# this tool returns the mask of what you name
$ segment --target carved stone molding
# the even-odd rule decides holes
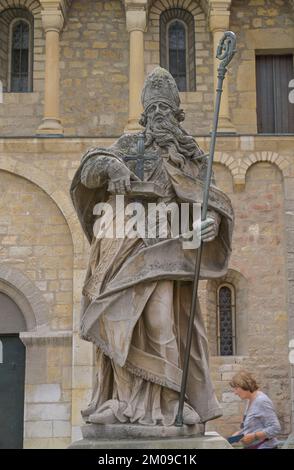
[[[136,31],[140,31],[145,32],[147,24],[147,4],[148,4],[147,0],[139,0],[135,1],[129,0],[125,0],[126,18],[126,27],[128,32]]]
[[[64,20],[64,22],[67,18],[70,7],[72,3],[72,0],[39,0],[43,11],[60,11]]]
[[[124,5],[126,10],[131,9],[144,9],[146,10],[148,6],[148,0],[123,0]]]
[[[43,28],[46,33],[49,31],[55,31],[59,33],[62,29],[64,22],[64,18],[62,13],[60,10],[56,10],[46,9],[41,12]]]
[[[40,328],[35,331],[31,332],[24,332],[20,333],[20,338],[25,345],[25,346],[46,345],[72,345],[72,331],[52,331],[47,328]]]
[[[229,29],[230,10],[231,4],[231,0],[210,0],[209,5],[209,12],[208,16],[210,31],[224,31]]]
[[[147,19],[147,15],[145,10],[127,10],[126,13],[126,26],[127,30],[129,33],[133,31],[140,31],[144,32],[146,31]]]
[[[32,330],[37,327],[48,323],[49,319],[49,308],[41,293],[33,283],[23,272],[5,264],[1,264],[0,269],[0,291],[6,294],[18,305],[24,316],[28,330]]]

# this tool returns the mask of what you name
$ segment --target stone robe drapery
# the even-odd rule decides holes
[[[107,191],[107,182],[102,177],[98,188],[88,189],[81,182],[81,175],[86,164],[91,169],[91,163],[100,156],[121,160],[126,150],[125,144],[136,137],[124,136],[109,149],[94,149],[86,154],[73,180],[71,188],[72,199],[83,228],[91,246],[90,261],[83,292],[84,296],[80,329],[82,338],[92,342],[99,347],[98,374],[100,383],[96,384],[95,397],[88,411],[88,415],[112,397],[113,384],[110,373],[111,365],[116,365],[132,374],[135,383],[137,377],[175,392],[180,390],[186,336],[190,307],[196,255],[196,250],[183,250],[181,239],[156,240],[156,243],[148,245],[141,239],[93,239],[93,227],[94,223],[93,206],[102,201],[110,201],[114,198]],[[142,330],[140,320],[149,301],[161,281],[170,281],[173,285],[173,310],[179,360],[177,365],[164,358],[152,353],[148,347],[148,339]],[[203,422],[221,415],[220,408],[216,400],[208,369],[208,351],[206,334],[198,305],[193,328],[193,334],[186,400],[197,412]],[[201,279],[207,279],[222,276],[226,274],[230,251],[233,220],[233,213],[229,198],[213,185],[210,192],[209,209],[218,213],[221,217],[219,233],[215,240],[204,244],[201,268]],[[199,170],[199,165],[191,161],[187,161],[184,170],[178,169],[166,159],[163,159],[164,170],[178,202],[194,202],[201,203],[203,191],[203,175]]]

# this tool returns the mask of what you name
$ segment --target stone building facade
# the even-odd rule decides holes
[[[0,183],[1,191],[0,224],[0,298],[0,340],[11,334],[19,334],[26,349],[24,389],[24,448],[62,448],[80,437],[81,410],[89,401],[95,370],[95,352],[92,345],[79,339],[78,330],[81,292],[88,256],[88,244],[83,235],[69,197],[69,186],[82,154],[91,146],[108,146],[124,131],[138,129],[137,119],[142,109],[138,98],[145,74],[160,63],[161,47],[160,24],[162,12],[185,10],[194,18],[196,88],[181,92],[182,104],[186,114],[185,127],[207,152],[212,119],[216,69],[215,47],[224,31],[230,29],[237,34],[238,50],[231,67],[223,95],[214,170],[217,183],[232,199],[236,217],[232,256],[227,276],[223,279],[201,283],[201,304],[206,323],[211,353],[211,372],[217,394],[223,408],[223,417],[208,424],[207,428],[226,435],[236,430],[242,415],[243,404],[232,394],[229,384],[232,375],[242,367],[256,374],[262,386],[275,403],[282,426],[282,436],[289,434],[293,425],[293,379],[288,358],[288,343],[294,336],[294,133],[258,133],[256,63],[258,54],[294,54],[294,4],[288,0],[0,0],[0,77],[4,92],[0,100]],[[15,92],[9,89],[8,76],[11,69],[11,50],[10,23],[17,17],[32,18],[32,86],[29,92]],[[233,354],[220,355],[217,339],[219,335],[219,288],[230,285],[234,292],[234,320],[235,342]],[[13,322],[5,309],[7,298],[17,307],[23,318],[22,323]]]

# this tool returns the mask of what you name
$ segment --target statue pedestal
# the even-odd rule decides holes
[[[176,427],[172,426],[167,427],[161,426],[149,426],[126,424],[105,425],[89,424],[81,427],[83,438],[69,445],[69,449],[169,449],[209,449],[216,448],[223,449],[233,448],[227,441],[218,434],[214,432],[208,432],[204,434],[204,425],[200,425]]]

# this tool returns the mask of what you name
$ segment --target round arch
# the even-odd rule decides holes
[[[27,331],[32,331],[39,327],[48,324],[49,320],[49,310],[48,305],[40,292],[29,278],[22,272],[8,265],[2,264],[0,267],[0,292],[5,294],[13,300],[23,314],[26,323]]]
[[[281,172],[284,177],[288,176],[289,169],[290,163],[286,157],[282,156],[275,152],[267,151],[263,151],[265,152],[260,152],[254,153],[242,159],[242,163],[239,172],[239,176],[245,179],[248,171],[250,167],[256,163],[263,162],[271,163],[277,166]]]
[[[19,307],[10,296],[2,292],[0,286],[0,309],[1,313],[0,318],[0,335],[7,334],[16,334],[22,332],[27,331],[27,326],[24,315]]]
[[[37,0],[0,0],[0,14],[4,11],[10,9],[17,9],[21,8],[25,9],[29,11],[35,16],[40,15],[41,13],[41,5],[39,1]]]
[[[218,188],[223,191],[227,194],[229,195],[233,193],[234,189],[234,179],[231,171],[229,167],[226,163],[224,163],[219,159],[213,161],[213,171],[215,183]]]
[[[7,157],[0,160],[0,171],[6,171],[14,175],[22,177],[39,187],[42,190],[52,199],[62,214],[69,229],[73,245],[74,254],[81,252],[83,247],[83,238],[77,217],[68,194],[58,188],[52,180],[54,179],[47,178],[45,173],[38,169],[24,166],[22,161],[19,165],[14,159]]]
[[[174,0],[166,0],[164,3],[159,0],[153,0],[151,3],[149,12],[152,14],[156,14],[160,15],[161,12],[165,10],[170,9],[175,7],[183,9],[189,12],[194,16],[199,15],[203,15],[204,19],[204,9],[201,0],[198,0],[187,2],[187,0],[179,0],[175,3]]]
[[[231,156],[226,153],[216,151],[214,155],[214,161],[215,163],[219,163],[223,165],[228,169],[231,174],[231,175],[233,179],[234,173],[234,169],[237,168],[238,165],[236,160]]]

